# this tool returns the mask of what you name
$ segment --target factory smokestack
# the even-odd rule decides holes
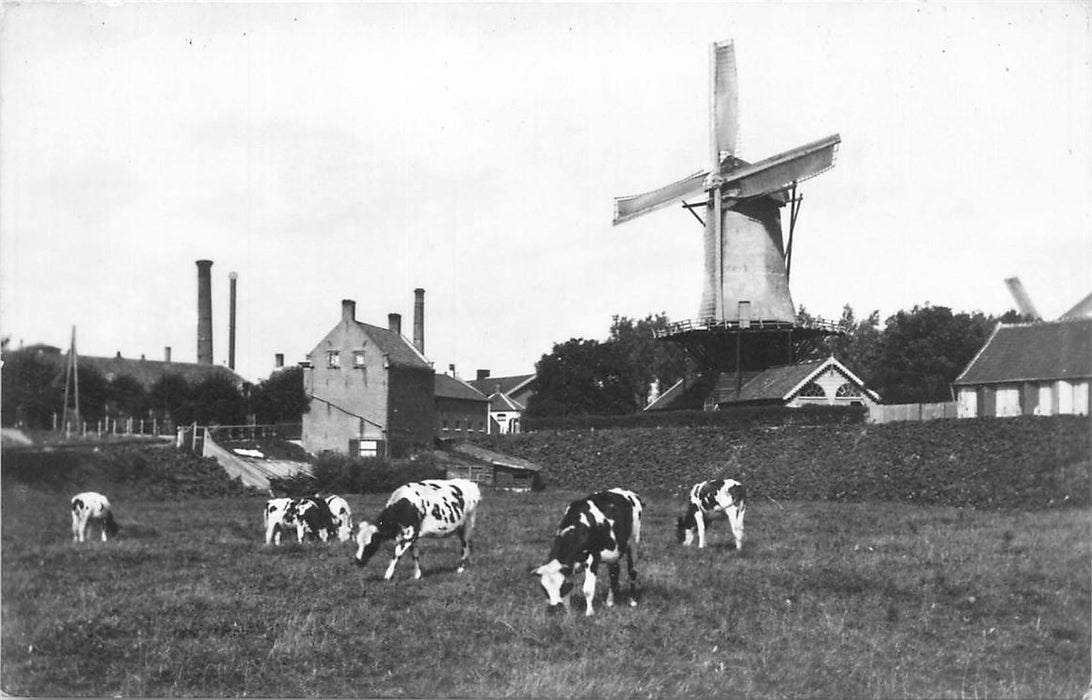
[[[198,269],[198,316],[197,339],[197,364],[213,365],[213,336],[211,290],[211,267],[214,261],[208,260],[197,260],[196,264]]]
[[[170,364],[171,360],[171,346],[164,346],[164,361]]]
[[[229,275],[230,284],[229,301],[229,350],[228,365],[229,369],[234,370],[235,366],[236,332],[236,305],[237,273],[233,271]]]
[[[414,332],[413,343],[418,352],[424,355],[424,295],[425,291],[422,287],[414,290],[415,295],[414,316]]]

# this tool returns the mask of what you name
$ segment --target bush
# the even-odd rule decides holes
[[[414,481],[444,477],[445,470],[437,466],[430,455],[416,459],[391,461],[379,458],[362,458],[326,452],[319,456],[312,468],[313,476],[300,474],[284,479],[271,479],[271,489],[279,495],[298,497],[315,493],[389,493],[401,485]]]
[[[597,429],[708,426],[815,425],[863,424],[868,410],[862,406],[828,406],[810,405],[794,408],[781,405],[764,406],[744,406],[715,411],[688,410],[684,411],[656,411],[625,415],[603,416],[583,416],[523,417],[522,424],[524,431]]]

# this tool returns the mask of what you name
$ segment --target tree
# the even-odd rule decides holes
[[[54,414],[60,415],[63,407],[63,374],[58,385],[58,369],[56,364],[31,351],[15,351],[4,354],[0,378],[3,388],[0,398],[0,411],[3,417],[3,424],[7,426],[23,426],[31,428],[51,428]]]
[[[144,416],[149,404],[148,394],[137,380],[127,375],[119,375],[109,382],[106,388],[107,402],[110,414],[114,416],[139,418]]]
[[[246,400],[232,379],[226,375],[217,373],[206,377],[193,387],[191,397],[195,420],[201,424],[216,424],[239,425],[246,421]]]
[[[152,410],[165,421],[171,421],[176,425],[182,425],[190,423],[195,419],[190,399],[191,389],[187,381],[179,374],[167,373],[158,378],[150,389],[149,394]]]
[[[628,371],[619,345],[575,338],[561,344],[555,344],[551,353],[543,356],[536,365],[536,391],[527,410],[528,416],[614,415],[632,412],[637,408],[634,403],[635,388],[632,384],[632,373]]]
[[[995,320],[979,312],[953,314],[949,307],[926,305],[922,307],[915,305],[911,311],[900,311],[887,319],[883,334],[878,345],[878,357],[873,386],[887,403],[939,402],[952,400],[950,385],[983,345],[996,324]]]
[[[251,406],[257,422],[266,424],[299,421],[304,413],[309,409],[309,400],[304,388],[302,367],[290,367],[278,371],[254,387],[251,393]]]
[[[633,392],[631,403],[639,410],[648,404],[651,386],[657,382],[664,391],[684,377],[694,374],[687,357],[680,345],[655,338],[655,332],[664,330],[669,322],[668,317],[661,313],[637,320],[617,315],[613,316],[608,343],[615,344],[630,375],[628,380]]]

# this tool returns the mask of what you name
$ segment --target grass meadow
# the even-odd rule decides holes
[[[576,598],[570,615],[546,615],[543,595],[528,569],[545,561],[554,528],[573,492],[484,493],[471,567],[456,576],[457,541],[426,540],[421,546],[424,578],[413,582],[408,555],[389,584],[380,580],[390,549],[362,569],[352,565],[350,543],[263,546],[261,498],[114,502],[122,532],[116,541],[73,544],[66,495],[6,483],[2,492],[2,688],[7,694],[69,696],[623,697],[740,696],[750,697],[1077,698],[1088,689],[1090,674],[1090,510],[992,511],[897,504],[753,501],[747,510],[747,543],[742,553],[729,550],[727,527],[715,524],[706,550],[677,546],[672,527],[682,501],[648,496],[639,569],[640,606],[604,608],[605,575],[601,576],[596,616],[585,619]],[[375,516],[382,497],[348,497],[356,516]]]

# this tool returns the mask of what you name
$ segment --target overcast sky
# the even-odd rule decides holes
[[[0,46],[0,333],[18,343],[66,345],[73,324],[84,354],[160,358],[168,345],[177,361],[196,360],[196,259],[212,259],[215,362],[227,363],[228,272],[239,273],[237,370],[251,381],[268,376],[276,352],[297,363],[339,320],[341,298],[357,300],[357,319],[385,326],[388,312],[398,312],[411,336],[414,287],[426,288],[425,352],[441,372],[454,363],[463,377],[487,367],[496,375],[530,373],[540,356],[571,337],[606,338],[613,313],[637,318],[663,311],[674,321],[695,317],[701,294],[701,227],[676,206],[612,228],[612,198],[665,185],[707,165],[709,43],[734,38],[739,72],[742,158],[754,161],[836,132],[843,138],[835,168],[806,184],[794,247],[791,292],[811,313],[836,318],[848,303],[862,316],[879,309],[882,318],[924,302],[997,315],[1014,306],[1002,279],[1017,274],[1045,317],[1057,317],[1092,289],[1092,3],[1040,2],[613,4],[4,4]]]

